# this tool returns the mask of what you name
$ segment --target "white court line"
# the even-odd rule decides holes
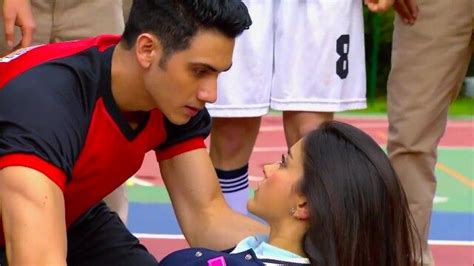
[[[176,234],[154,234],[138,233],[134,233],[134,236],[138,238],[155,239],[166,239],[179,240],[183,240],[185,239],[183,235]],[[474,241],[455,241],[435,240],[430,240],[427,242],[431,245],[436,245],[455,246],[474,246]]]
[[[474,246],[474,241],[454,241],[436,240],[428,240],[428,243],[431,245],[437,245],[454,246]]]
[[[249,175],[249,179],[250,181],[254,181],[256,182],[260,181],[264,179],[264,177],[260,176],[255,176]]]
[[[253,152],[287,152],[288,150],[289,149],[285,146],[281,146],[279,147],[254,147]]]
[[[148,187],[152,187],[156,185],[153,183],[139,178],[134,175],[135,176],[130,177],[126,182],[127,185],[130,186],[134,185],[135,184],[142,186]]]
[[[388,122],[372,122],[374,123],[367,122],[363,122],[361,123],[349,123],[352,125],[359,128],[381,128],[386,129],[388,126]],[[447,127],[454,128],[472,128],[474,127],[474,123],[472,122],[461,122],[457,123],[451,123],[453,124],[448,123]],[[283,126],[261,126],[260,129],[261,132],[268,132],[283,131]]]
[[[444,203],[448,202],[449,198],[447,197],[435,196],[433,200],[433,203],[437,204],[438,203]]]
[[[470,146],[440,146],[439,145],[438,150],[454,150],[458,151],[460,150],[465,151],[465,150],[469,151],[474,150],[474,147]]]
[[[256,146],[255,148],[254,146],[253,152],[287,152],[288,150],[289,149],[285,146],[269,147],[260,147]],[[440,146],[439,145],[438,150],[465,150],[469,151],[474,149],[474,147],[464,146]],[[385,147],[384,145],[381,146]]]
[[[283,126],[261,126],[259,130],[261,132],[270,132],[279,131],[283,131]]]

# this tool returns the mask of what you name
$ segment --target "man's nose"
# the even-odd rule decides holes
[[[198,94],[198,99],[204,102],[210,103],[214,103],[217,99],[217,79],[212,78],[214,79],[209,79],[207,82],[203,83],[201,88],[199,89]]]

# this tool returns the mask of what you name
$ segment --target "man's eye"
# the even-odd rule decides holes
[[[205,75],[207,72],[206,70],[202,69],[196,69],[195,68],[194,73],[197,77],[201,77]]]

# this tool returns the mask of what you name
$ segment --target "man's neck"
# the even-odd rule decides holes
[[[152,109],[149,96],[145,89],[140,67],[136,61],[133,53],[134,49],[127,50],[119,43],[114,50],[112,58],[111,79],[111,86],[112,94],[117,105],[122,112],[148,111]]]

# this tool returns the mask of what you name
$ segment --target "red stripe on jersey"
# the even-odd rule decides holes
[[[64,172],[59,168],[50,163],[35,155],[17,153],[13,153],[0,157],[0,169],[11,166],[20,166],[30,168],[38,171],[47,176],[51,180],[59,186],[61,190],[64,190],[65,185],[66,181],[66,176]]]
[[[146,152],[151,150],[166,140],[166,133],[163,126],[163,115],[156,109],[150,112],[150,116],[146,125],[140,133],[132,139],[127,139],[119,126],[107,109],[104,98],[98,98],[87,134],[87,138],[79,156],[75,162],[72,174],[72,180],[67,185],[65,190],[66,221],[69,226],[88,209],[100,201],[123,183],[131,176],[139,170]]]
[[[116,44],[120,41],[121,36],[117,35],[104,35],[78,41],[72,41],[38,46],[20,49],[5,57],[0,59],[0,90],[9,81],[20,74],[42,63],[49,61],[74,55],[84,50],[96,47],[101,51],[105,50],[109,47]]]
[[[172,146],[164,150],[161,150],[156,152],[156,157],[158,161],[161,161],[169,159],[179,154],[200,148],[206,148],[206,146],[204,142],[204,138],[200,136],[198,136],[178,144]]]

